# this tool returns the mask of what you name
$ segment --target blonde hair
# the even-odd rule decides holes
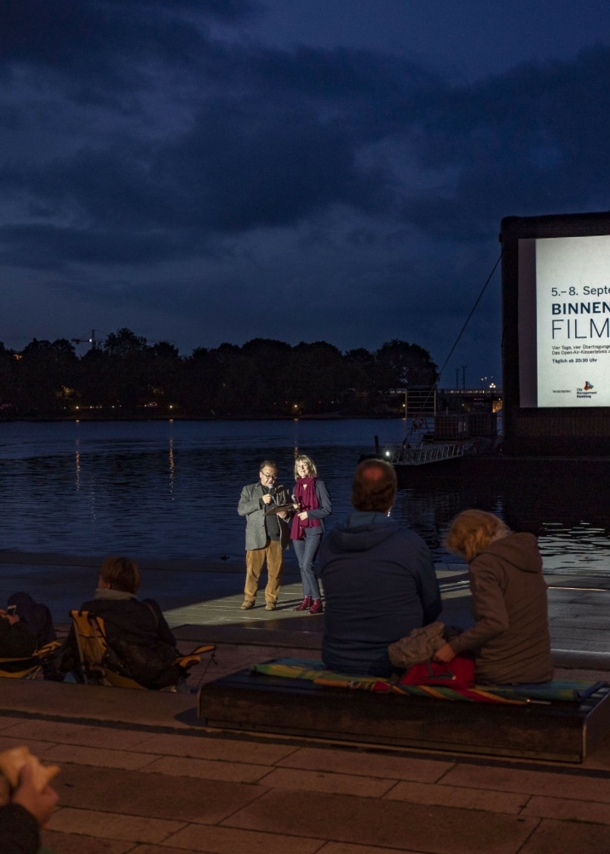
[[[315,464],[311,458],[306,455],[302,455],[295,456],[294,473],[295,480],[297,480],[299,476],[297,470],[297,464],[301,463],[305,464],[308,468],[308,476],[313,477],[317,477],[317,468]]]
[[[498,517],[485,511],[474,509],[468,509],[457,515],[453,520],[445,542],[447,549],[454,553],[461,554],[465,560],[469,563],[493,541],[511,533],[510,528]]]
[[[102,563],[100,574],[100,578],[107,584],[109,588],[129,593],[136,594],[140,585],[141,578],[138,564],[132,559],[125,557],[109,557]]]

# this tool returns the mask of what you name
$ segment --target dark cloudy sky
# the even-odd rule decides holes
[[[194,348],[269,336],[290,342],[326,340],[344,350],[362,346],[372,350],[393,337],[423,345],[441,366],[499,254],[498,233],[502,216],[610,209],[610,2],[601,0],[199,0],[0,0],[0,340],[17,350],[33,338],[81,337],[93,328],[100,337],[125,325],[151,340],[172,340],[186,356]],[[442,385],[454,385],[456,368],[466,365],[467,385],[477,384],[481,375],[500,375],[500,276],[498,270],[444,376]]]

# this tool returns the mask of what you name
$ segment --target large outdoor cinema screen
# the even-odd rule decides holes
[[[517,237],[518,255],[518,316],[519,405],[523,408],[571,408],[610,407],[610,233],[582,233],[582,219],[574,235],[567,234],[570,217],[566,217],[558,236],[541,235]]]

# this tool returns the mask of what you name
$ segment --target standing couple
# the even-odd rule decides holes
[[[242,610],[248,610],[254,607],[261,573],[266,560],[268,580],[265,590],[266,610],[276,610],[283,568],[283,551],[292,540],[299,565],[303,586],[303,600],[296,610],[308,610],[310,614],[321,613],[323,609],[318,581],[313,570],[313,565],[324,531],[324,520],[332,511],[331,499],[325,484],[317,476],[316,466],[308,456],[300,455],[295,458],[294,474],[296,482],[293,495],[284,486],[276,486],[277,466],[272,460],[263,460],[259,470],[259,481],[243,488],[237,510],[238,514],[246,517],[246,580]]]

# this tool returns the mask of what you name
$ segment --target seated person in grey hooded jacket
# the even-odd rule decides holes
[[[456,655],[469,651],[474,652],[476,663],[476,682],[482,684],[541,683],[553,678],[553,666],[548,619],[547,586],[542,573],[543,562],[534,536],[530,533],[514,533],[498,516],[476,509],[468,509],[454,519],[446,541],[448,550],[459,554],[468,562],[472,609],[475,625],[441,647],[434,655],[434,661],[449,663]]]
[[[344,524],[334,529],[324,538],[320,552],[320,572],[325,594],[325,607],[322,658],[328,669],[350,674],[388,676],[393,670],[388,653],[388,645],[409,634],[414,629],[435,621],[441,611],[440,594],[430,550],[418,535],[388,518],[396,496],[397,482],[393,467],[380,460],[370,459],[359,464],[355,473],[351,499],[356,512],[350,514]]]

